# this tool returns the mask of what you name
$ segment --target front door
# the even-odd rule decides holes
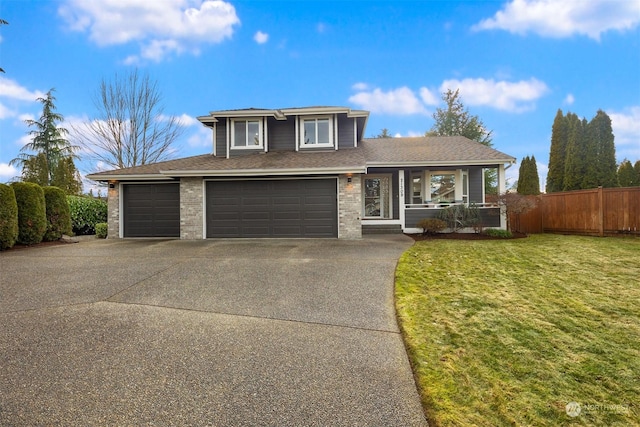
[[[390,200],[390,178],[387,176],[371,176],[363,178],[363,189],[364,193],[363,198],[363,214],[364,218],[390,218],[391,211]]]

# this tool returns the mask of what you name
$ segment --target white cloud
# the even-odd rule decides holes
[[[156,61],[160,61],[172,54],[187,52],[198,54],[202,45],[222,42],[233,35],[234,27],[241,23],[232,4],[219,0],[184,0],[162,1],[136,0],[67,0],[57,11],[66,22],[70,30],[88,33],[91,40],[99,46],[119,45],[137,41],[141,47],[139,55],[131,55],[126,58],[125,63],[139,62],[141,58]]]
[[[6,163],[0,163],[0,177],[4,180],[8,180],[14,177],[19,175],[19,170],[13,166]]]
[[[424,106],[412,90],[405,86],[385,92],[378,88],[371,91],[364,90],[357,93],[349,98],[350,102],[374,113],[398,115],[428,114]]]
[[[633,161],[640,160],[640,106],[634,106],[622,112],[609,112],[607,113],[611,119],[613,132],[615,137],[617,156],[619,160],[626,157]]]
[[[254,36],[254,41],[259,44],[265,44],[268,40],[269,36],[268,34],[261,31],[257,31]]]
[[[507,4],[491,18],[483,20],[471,28],[475,30],[485,30],[500,29],[521,35],[531,32],[547,37],[560,38],[569,37],[575,34],[585,35],[595,40],[599,40],[602,33],[612,30],[624,31],[636,27],[640,22],[640,3],[636,0],[622,0],[618,1],[604,0],[590,0],[586,1],[570,0],[513,0]]]
[[[17,100],[26,101],[36,101],[37,98],[41,98],[45,97],[45,93],[37,90],[31,91],[22,86],[15,81],[4,77],[0,76],[0,97],[8,98]]]
[[[0,104],[0,119],[4,119],[6,118],[15,116],[16,113],[12,110],[1,103]]]
[[[369,85],[367,83],[361,82],[359,82],[352,85],[352,89],[356,91],[365,91],[369,89]]]
[[[566,105],[571,105],[575,102],[575,98],[573,94],[569,93],[565,98],[563,102]]]
[[[420,90],[420,96],[422,100],[426,105],[435,106],[439,104],[440,100],[440,98],[431,91],[428,89],[424,87],[423,86]]]
[[[534,78],[524,81],[515,82],[499,81],[488,79],[476,78],[478,79],[448,80],[444,81],[440,88],[441,92],[445,92],[448,88],[454,90],[459,89],[464,102],[466,105],[489,106],[501,110],[511,112],[522,112],[532,110],[535,106],[534,101],[546,94],[549,90],[546,84]]]

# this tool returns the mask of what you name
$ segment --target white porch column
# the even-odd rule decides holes
[[[498,179],[498,190],[497,188],[498,195],[504,194],[506,191],[506,186],[505,169],[504,164],[500,164],[497,171]],[[500,229],[507,229],[506,207],[501,206],[500,217]]]
[[[405,195],[405,170],[399,170],[398,172],[399,192],[398,190],[399,198],[399,218],[401,223],[401,227],[404,232],[405,225],[405,210],[406,206]]]

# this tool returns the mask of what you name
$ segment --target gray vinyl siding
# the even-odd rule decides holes
[[[295,117],[290,117],[286,120],[277,120],[274,118],[270,117],[267,119],[268,139],[268,151],[295,151]]]
[[[429,219],[438,218],[439,209],[407,209],[405,212],[405,228],[417,228],[417,224],[420,220],[425,219]]]
[[[482,167],[469,167],[468,171],[469,193],[469,203],[483,203],[483,171]]]
[[[226,138],[227,140],[226,127],[226,120],[224,119],[219,121],[216,125],[216,156],[221,157],[226,157],[227,153],[227,143]]]
[[[346,114],[338,114],[337,120],[338,126],[338,149],[347,148],[354,148],[354,118],[348,118]]]
[[[428,219],[437,218],[441,209],[424,209],[415,208],[405,210],[405,228],[417,228],[417,223],[423,219]],[[484,227],[500,227],[500,208],[479,208],[482,223]]]

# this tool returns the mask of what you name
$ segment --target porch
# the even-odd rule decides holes
[[[396,169],[388,168],[370,168],[367,174],[362,176],[362,234],[398,233],[417,233],[423,230],[416,225],[422,219],[438,218],[442,211],[452,206],[473,206],[478,208],[481,228],[506,228],[506,219],[499,205],[485,195],[485,169],[491,168],[496,170],[496,183],[495,190],[499,194],[505,192],[505,165],[467,165],[469,166]],[[462,231],[473,232],[466,229]]]

